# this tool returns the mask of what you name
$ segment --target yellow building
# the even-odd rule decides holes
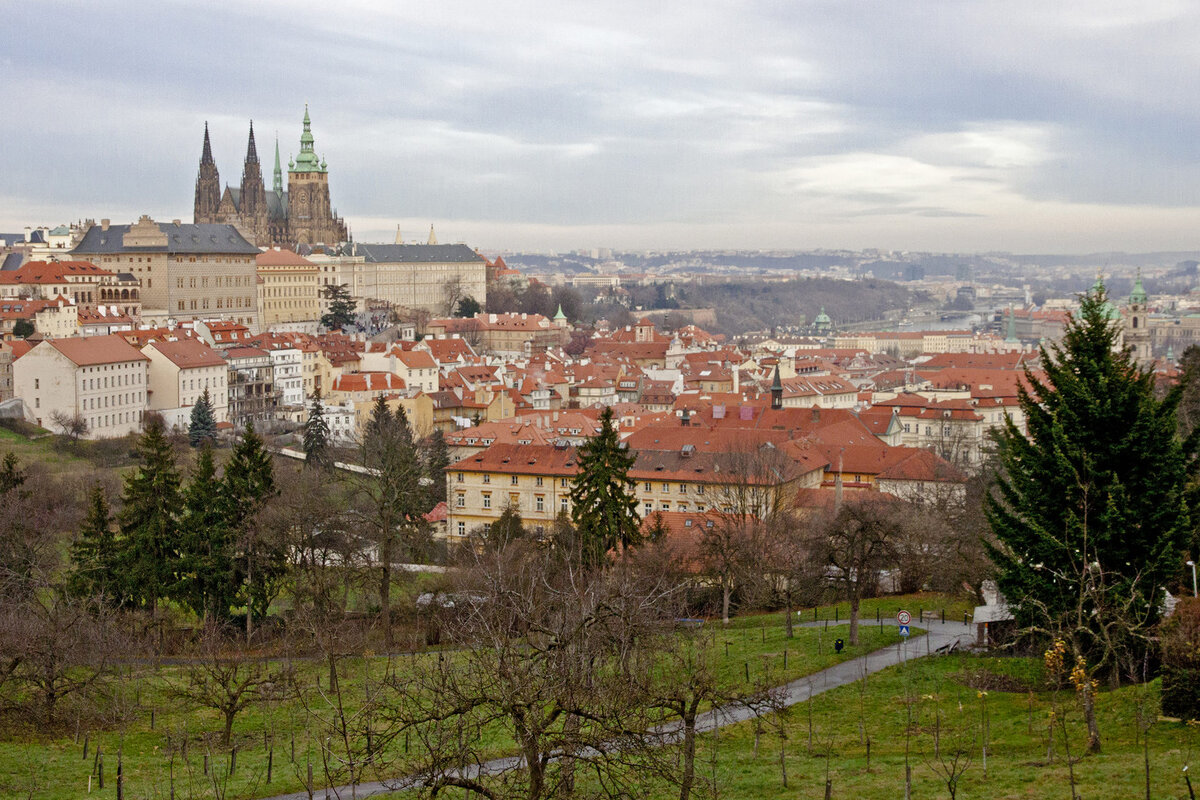
[[[260,323],[264,328],[284,324],[319,320],[321,316],[320,289],[320,271],[318,265],[289,250],[274,248],[259,254],[256,259],[258,286]]]
[[[762,514],[790,505],[798,489],[819,487],[827,461],[801,449],[784,453],[773,448],[768,459],[759,459],[756,450],[731,453],[700,452],[690,445],[678,450],[640,450],[629,476],[634,481],[640,515],[644,518],[656,512],[708,512]],[[559,513],[570,512],[569,490],[578,468],[575,448],[561,442],[555,445],[494,444],[447,467],[448,537],[464,537],[477,527],[487,528],[509,507],[519,512],[525,525],[536,534],[547,531]],[[776,465],[777,469],[763,469],[763,465]]]

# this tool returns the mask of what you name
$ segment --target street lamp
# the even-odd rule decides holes
[[[1200,593],[1197,589],[1197,566],[1196,562],[1192,560],[1187,560],[1186,565],[1191,567],[1193,578],[1193,591],[1194,597],[1200,597]]]

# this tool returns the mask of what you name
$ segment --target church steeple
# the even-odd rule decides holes
[[[252,232],[255,244],[269,243],[267,233],[267,209],[266,196],[261,166],[257,153],[252,121],[251,120],[246,157],[244,164],[238,206],[238,211],[242,224]]]
[[[258,164],[259,160],[257,154],[252,120],[250,121],[248,147],[246,158],[246,163],[247,165],[251,163]]]
[[[783,408],[783,390],[780,367],[777,361],[771,388],[771,408],[777,410]]]
[[[273,188],[277,195],[282,199],[283,189],[283,185],[278,136],[276,136],[275,147],[275,157],[273,181]]]
[[[194,208],[194,223],[212,223],[217,221],[216,217],[220,200],[220,184],[218,171],[212,155],[209,133],[206,122],[205,127],[202,151],[195,191]]]

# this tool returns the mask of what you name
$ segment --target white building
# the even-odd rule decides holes
[[[227,421],[228,394],[227,385],[228,367],[221,354],[200,340],[188,338],[177,341],[155,341],[148,344],[141,351],[149,360],[149,396],[148,407],[162,415],[168,427],[186,428],[190,425],[192,409],[207,389],[216,422]]]
[[[269,350],[273,371],[274,390],[279,393],[279,405],[286,407],[304,406],[306,399],[303,374],[303,354],[298,347],[280,347]]]
[[[87,425],[86,438],[104,438],[121,436],[140,431],[147,404],[149,359],[118,335],[78,337],[42,341],[13,363],[14,395],[23,399],[39,426],[54,430],[57,426],[54,419],[82,419]]]

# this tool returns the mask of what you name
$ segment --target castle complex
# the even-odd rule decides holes
[[[345,223],[333,210],[330,200],[327,165],[314,151],[309,114],[306,106],[303,122],[300,153],[288,163],[288,183],[284,189],[278,142],[276,146],[272,190],[266,190],[251,123],[240,188],[226,186],[222,192],[218,170],[212,155],[207,123],[195,191],[194,220],[196,224],[227,223],[236,225],[249,240],[258,246],[281,246],[294,247],[299,244],[337,244],[349,239]]]

